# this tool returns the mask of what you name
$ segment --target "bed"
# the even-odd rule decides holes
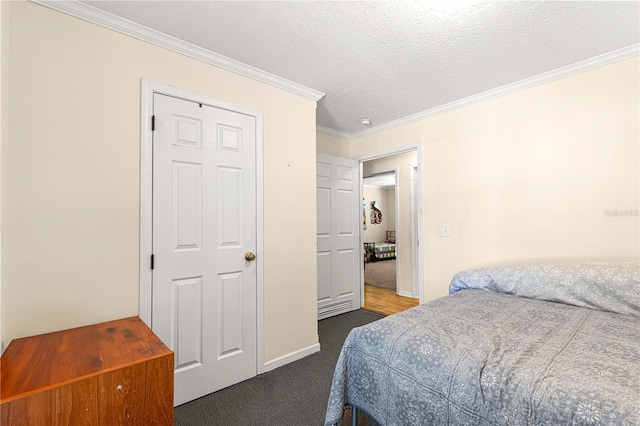
[[[367,255],[367,260],[372,261],[384,260],[389,259],[396,259],[396,244],[395,231],[386,231],[386,237],[384,242],[364,243],[365,248],[365,252]]]
[[[364,411],[368,418],[383,425],[640,425],[640,267],[636,264],[574,263],[507,266],[459,272],[451,282],[448,296],[352,330],[345,342],[336,366],[325,421],[326,426],[340,424],[346,407]]]

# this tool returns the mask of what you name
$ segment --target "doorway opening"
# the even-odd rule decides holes
[[[402,311],[418,305],[422,294],[422,269],[420,240],[422,232],[421,219],[420,157],[419,153],[420,142],[412,146],[360,158],[362,215],[361,239],[363,248],[362,267],[362,286],[363,308],[387,315]]]
[[[364,281],[365,285],[396,291],[397,282],[396,253],[396,209],[397,205],[396,188],[396,174],[395,170],[363,176],[363,229],[362,234],[365,251],[364,262]]]

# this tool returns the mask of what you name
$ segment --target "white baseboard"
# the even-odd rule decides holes
[[[320,351],[320,343],[315,344],[310,346],[290,353],[269,361],[264,364],[263,372],[265,373],[272,370],[303,358],[307,356]]]
[[[397,295],[405,297],[413,298],[413,293],[409,291],[397,290]]]

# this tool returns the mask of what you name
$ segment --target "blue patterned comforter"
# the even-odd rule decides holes
[[[345,404],[357,407],[383,425],[640,425],[640,268],[627,265],[581,264],[577,265],[546,265],[491,268],[459,273],[452,282],[449,296],[355,329],[349,335],[345,342],[336,367],[324,425],[341,422]]]

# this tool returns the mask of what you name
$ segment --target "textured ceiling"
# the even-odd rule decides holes
[[[363,184],[369,186],[383,188],[392,188],[396,186],[396,182],[395,171],[390,173],[384,173],[376,174],[363,178]]]
[[[451,0],[447,1],[355,2],[328,2],[300,1],[296,2],[150,1],[86,1],[90,5],[244,63],[327,94],[318,104],[317,125],[351,134],[366,130],[357,119],[369,116],[376,126],[517,81],[638,43],[640,32],[638,1],[574,1],[562,2],[503,1],[477,2]]]

